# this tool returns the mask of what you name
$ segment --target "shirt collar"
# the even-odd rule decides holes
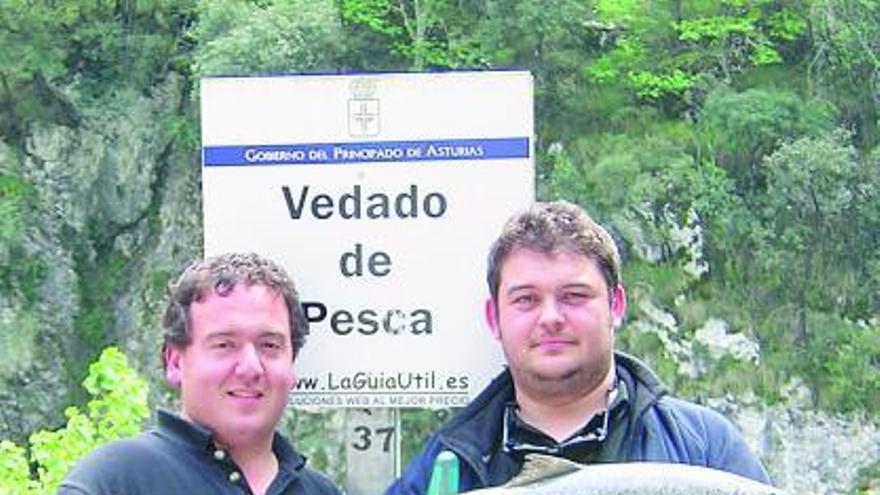
[[[187,420],[175,413],[161,408],[157,411],[158,430],[174,441],[182,444],[187,447],[213,456],[217,448],[213,434],[210,430],[195,422]],[[276,431],[273,438],[272,448],[279,463],[279,470],[293,472],[298,471],[303,468],[306,462],[306,458],[295,451],[287,439]]]
[[[553,455],[561,455],[566,449],[587,444],[601,444],[606,439],[609,432],[611,413],[629,398],[625,387],[619,387],[619,380],[616,376],[606,394],[606,408],[593,415],[584,426],[562,442],[558,442],[525,421],[520,417],[518,404],[514,401],[510,401],[505,405],[502,432],[502,446],[505,452],[522,454],[531,453],[537,453]]]
[[[187,420],[175,413],[165,409],[160,408],[157,412],[157,416],[158,430],[169,437],[173,441],[184,444],[186,447],[207,452],[214,449],[213,435],[211,431],[199,424]]]

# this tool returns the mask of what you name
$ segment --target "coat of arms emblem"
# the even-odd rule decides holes
[[[350,137],[362,137],[377,136],[380,132],[380,109],[379,100],[376,95],[377,91],[377,80],[368,78],[355,79],[350,85],[351,97],[348,102],[348,126]]]

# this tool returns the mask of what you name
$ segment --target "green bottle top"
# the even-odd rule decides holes
[[[457,456],[452,452],[448,450],[442,450],[435,459],[433,466],[430,483],[428,488],[427,495],[454,495],[459,493],[459,462]]]

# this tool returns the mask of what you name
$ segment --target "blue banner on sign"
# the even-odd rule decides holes
[[[400,162],[450,160],[481,160],[523,158],[529,158],[529,137],[510,138],[372,142],[237,146],[209,146],[203,148],[203,166],[238,166],[332,164],[375,162]]]

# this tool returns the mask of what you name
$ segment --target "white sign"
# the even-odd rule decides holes
[[[201,81],[205,255],[231,251],[256,251],[284,264],[295,281],[305,304],[311,332],[296,363],[299,380],[290,401],[295,405],[347,407],[445,407],[466,405],[502,368],[503,356],[484,322],[486,256],[505,219],[534,200],[532,78],[527,72],[471,72],[463,73],[326,76],[311,75],[252,78],[208,78]]]

